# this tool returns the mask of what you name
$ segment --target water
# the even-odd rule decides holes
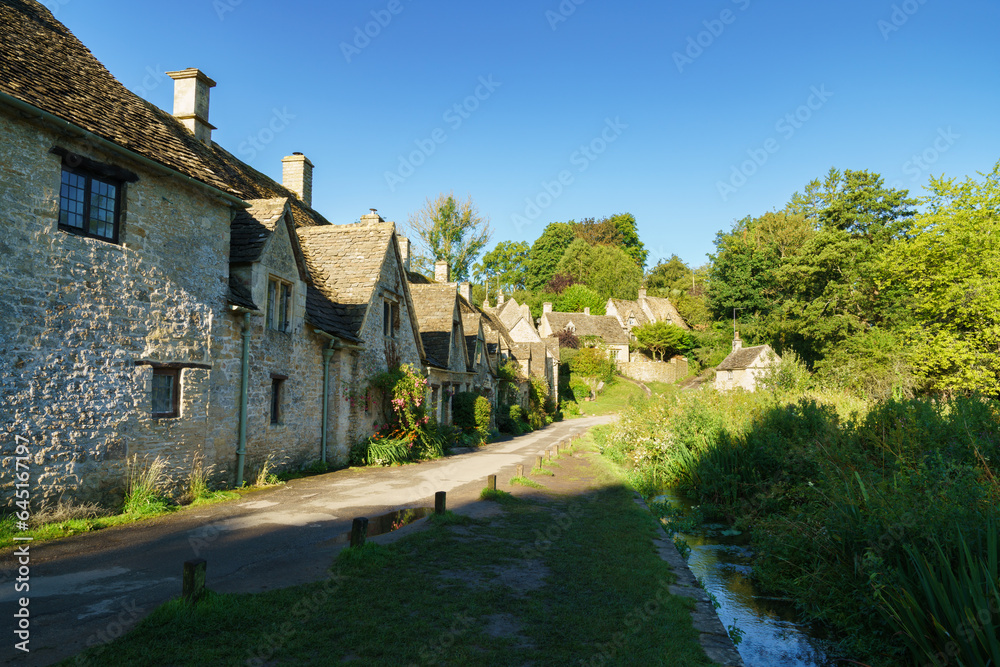
[[[752,552],[747,545],[750,538],[722,524],[703,524],[695,534],[678,533],[692,549],[687,563],[694,574],[704,582],[706,590],[713,594],[719,603],[718,615],[727,628],[734,624],[745,633],[737,648],[748,667],[823,667],[829,663],[823,642],[811,635],[808,626],[796,620],[790,601],[766,597],[757,592],[750,578]],[[657,502],[669,502],[675,506],[687,507],[688,502],[669,493],[652,499]]]

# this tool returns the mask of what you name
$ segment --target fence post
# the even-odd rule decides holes
[[[350,547],[359,547],[364,544],[367,536],[368,525],[369,521],[368,518],[362,517],[353,519],[352,525]]]
[[[446,509],[446,492],[440,491],[435,493],[435,514],[441,515],[445,513]]]
[[[204,594],[206,575],[207,562],[203,559],[197,559],[184,562],[183,567],[182,596],[185,600],[192,603],[196,602]]]
[[[496,481],[497,477],[495,474],[487,476],[487,487],[489,490],[496,491]]]

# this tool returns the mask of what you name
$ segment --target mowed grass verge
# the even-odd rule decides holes
[[[119,641],[84,653],[89,664],[283,665],[349,663],[361,665],[512,665],[623,664],[694,666],[709,665],[690,622],[690,603],[666,592],[674,577],[653,550],[656,521],[638,506],[616,471],[596,454],[566,458],[557,477],[537,480],[563,494],[507,483],[502,503],[490,503],[496,514],[476,520],[450,513],[434,519],[427,528],[388,546],[372,544],[340,552],[326,581],[255,595],[210,594],[194,607],[177,600],[164,604]],[[578,455],[590,445],[587,437],[576,448]]]

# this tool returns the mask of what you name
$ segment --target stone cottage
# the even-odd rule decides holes
[[[716,369],[715,388],[720,391],[727,391],[735,389],[742,389],[748,391],[755,391],[759,377],[774,365],[780,363],[780,358],[768,344],[744,348],[738,332],[734,336],[732,351]]]
[[[689,327],[675,307],[669,299],[657,297],[648,297],[646,289],[640,288],[636,301],[610,298],[605,309],[606,315],[616,318],[623,329],[630,333],[633,328],[652,322],[667,322],[689,331]]]
[[[552,303],[545,303],[538,329],[540,335],[544,338],[550,338],[564,330],[572,332],[585,343],[589,340],[606,346],[612,359],[618,362],[626,362],[630,361],[629,337],[615,317],[591,315],[589,307],[584,309],[584,313],[572,313],[552,312]]]

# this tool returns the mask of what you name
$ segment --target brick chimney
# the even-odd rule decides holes
[[[640,288],[638,291],[638,299],[643,299],[647,298],[647,292],[646,288]]]
[[[447,261],[442,260],[435,263],[435,281],[439,283],[450,283],[450,268]]]
[[[463,282],[459,284],[459,293],[467,302],[472,303],[471,295],[471,284],[468,282]]]
[[[543,305],[543,313],[551,313],[553,308],[553,304],[550,302],[544,302]]]
[[[282,159],[282,185],[295,193],[302,202],[311,207],[312,185],[313,177],[312,173],[314,167],[310,160],[300,152],[295,152],[291,156],[287,156]]]
[[[198,140],[210,146],[212,142],[211,134],[215,127],[208,122],[210,89],[216,86],[215,82],[195,67],[179,71],[165,72],[175,81],[174,88],[174,101],[173,116],[179,120]]]
[[[732,352],[736,352],[742,348],[742,342],[739,333],[735,331],[734,335],[734,339],[732,345]]]
[[[410,253],[411,251],[409,238],[397,235],[397,240],[403,265],[405,271],[410,271]]]
[[[584,310],[584,314],[585,316],[589,316],[590,314],[590,307],[585,307]]]

